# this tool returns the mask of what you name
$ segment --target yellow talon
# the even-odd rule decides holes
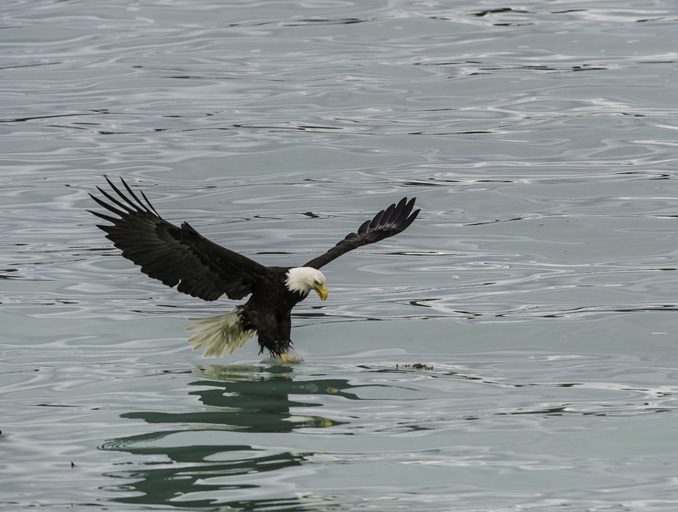
[[[300,360],[298,356],[290,355],[282,353],[279,356],[283,364],[287,364],[292,365],[299,364],[301,360]]]

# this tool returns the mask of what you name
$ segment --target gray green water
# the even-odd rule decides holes
[[[482,511],[674,511],[678,505],[677,414],[678,237],[676,39],[677,6],[668,1],[386,2],[111,1],[107,2],[9,0],[0,7],[1,78],[0,171],[0,506],[3,510]],[[86,209],[95,206],[88,196],[106,175],[125,178],[146,192],[167,220],[188,222],[210,238],[266,264],[297,264],[325,250],[378,210],[403,196],[416,196],[423,213],[407,233],[345,256],[326,268],[330,294],[325,303],[311,297],[295,310],[293,338],[303,362],[285,367],[259,356],[254,341],[227,359],[204,360],[185,343],[187,317],[216,315],[234,306],[231,302],[203,303],[147,279],[109,245]]]

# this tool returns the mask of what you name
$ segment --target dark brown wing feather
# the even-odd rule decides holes
[[[201,235],[186,222],[178,227],[162,219],[142,191],[140,199],[122,179],[127,196],[106,178],[117,198],[97,187],[108,202],[89,194],[99,205],[118,217],[91,211],[95,215],[113,224],[111,225],[98,225],[125,257],[141,267],[141,271],[171,287],[178,286],[178,291],[209,301],[217,300],[224,293],[231,299],[240,299],[251,293],[256,283],[267,276],[268,272],[266,267],[242,255],[213,243]]]
[[[407,198],[403,198],[398,204],[392,204],[386,209],[381,211],[370,221],[364,222],[357,231],[348,235],[334,247],[322,255],[310,261],[304,265],[318,269],[342,255],[361,246],[376,242],[395,235],[405,230],[416,218],[420,210],[412,212],[416,198],[412,198],[408,203]]]

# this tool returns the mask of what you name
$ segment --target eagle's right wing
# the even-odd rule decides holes
[[[89,194],[98,204],[118,217],[89,210],[95,215],[113,224],[98,226],[121,252],[123,256],[141,267],[141,271],[171,287],[177,286],[178,291],[209,301],[217,300],[224,293],[231,299],[240,299],[252,292],[254,284],[267,277],[268,271],[266,267],[242,255],[213,243],[201,235],[186,222],[179,227],[166,221],[158,214],[142,191],[142,202],[125,181],[121,180],[129,196],[125,194],[106,178],[118,198],[97,187],[108,202]]]

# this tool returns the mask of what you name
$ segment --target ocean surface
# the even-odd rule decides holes
[[[533,511],[674,512],[678,504],[678,4],[669,0],[475,2],[374,0],[245,1],[241,0],[5,0],[0,7],[0,476],[1,511],[418,511],[493,512]],[[379,210],[404,196],[416,198],[422,214],[405,233],[346,255],[324,268],[330,293],[326,303],[312,296],[295,308],[293,337],[298,363],[288,365],[259,354],[254,339],[231,356],[205,360],[186,343],[187,318],[218,315],[234,308],[235,301],[202,302],[148,278],[105,239],[89,209],[100,210],[88,195],[106,186],[104,175],[143,191],[168,222],[188,222],[206,237],[267,265],[298,265],[325,251]]]

